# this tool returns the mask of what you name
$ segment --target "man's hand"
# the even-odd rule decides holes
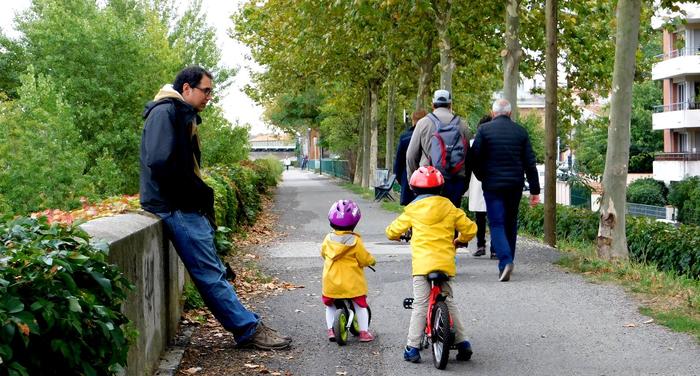
[[[538,195],[531,195],[530,198],[530,206],[533,207],[537,205],[540,201],[540,196]]]
[[[455,248],[466,247],[468,246],[468,242],[466,243],[459,242],[457,238],[456,237],[453,241],[453,246],[454,244]]]

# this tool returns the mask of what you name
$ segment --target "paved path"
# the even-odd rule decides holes
[[[458,254],[455,294],[475,352],[471,362],[456,362],[452,355],[446,371],[435,370],[429,350],[422,352],[423,364],[414,364],[403,361],[402,350],[405,343],[410,313],[402,308],[402,298],[411,296],[410,253],[407,245],[386,241],[383,229],[396,215],[343,189],[332,179],[293,169],[284,173],[284,179],[277,192],[274,211],[280,216],[278,225],[290,235],[262,250],[264,265],[271,274],[306,287],[267,299],[258,308],[275,327],[284,328],[294,336],[295,346],[286,362],[278,365],[297,375],[567,375],[700,375],[700,345],[688,335],[675,333],[655,324],[642,324],[649,319],[638,312],[638,304],[618,287],[588,283],[580,275],[567,273],[552,264],[559,256],[555,250],[526,239],[519,239],[515,273],[509,283],[498,283],[496,261],[471,256],[474,245]],[[371,328],[376,334],[376,340],[369,344],[352,341],[342,349],[326,340],[324,308],[320,300],[322,263],[319,253],[320,242],[329,230],[326,215],[331,203],[339,198],[350,198],[359,202],[363,215],[357,231],[362,234],[368,249],[378,257],[377,273],[366,271],[370,290],[368,299],[373,312]],[[635,323],[637,327],[624,327],[629,323]]]

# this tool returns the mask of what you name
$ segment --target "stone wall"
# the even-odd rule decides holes
[[[160,356],[176,333],[183,305],[182,294],[185,278],[185,270],[174,249],[163,235],[163,227],[160,220],[153,216],[145,214],[126,214],[92,220],[80,226],[95,239],[105,240],[109,245],[109,261],[118,266],[135,287],[124,304],[122,310],[133,323],[139,334],[136,342],[131,346],[128,356],[126,375],[152,375],[158,367]]]

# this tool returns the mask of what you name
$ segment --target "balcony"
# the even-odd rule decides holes
[[[688,128],[700,128],[700,103],[690,102],[681,102],[668,105],[656,106],[654,108],[654,112],[652,116],[652,126],[653,130],[675,129]]]
[[[656,57],[663,60],[653,65],[652,70],[652,80],[659,80],[672,78],[695,74],[700,74],[700,49],[687,48],[672,51],[666,54],[659,55]]]
[[[700,153],[658,153],[653,163],[653,178],[659,180],[667,182],[674,181],[679,181],[690,176],[700,176]]]

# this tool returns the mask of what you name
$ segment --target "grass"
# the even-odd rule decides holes
[[[372,189],[366,188],[349,183],[344,183],[340,186],[362,197],[363,199],[372,200],[374,199],[374,192]],[[396,213],[403,213],[403,207],[398,202],[392,201],[381,201],[381,207],[385,210]],[[398,195],[394,195],[395,198]]]
[[[581,273],[594,282],[605,283],[615,283],[622,286],[628,291],[636,295],[641,302],[640,313],[653,318],[657,323],[666,326],[675,331],[691,334],[700,342],[700,281],[673,273],[658,270],[655,265],[635,262],[613,262],[602,260],[597,257],[595,246],[590,243],[561,241],[557,247],[565,253],[557,263],[566,269]]]

